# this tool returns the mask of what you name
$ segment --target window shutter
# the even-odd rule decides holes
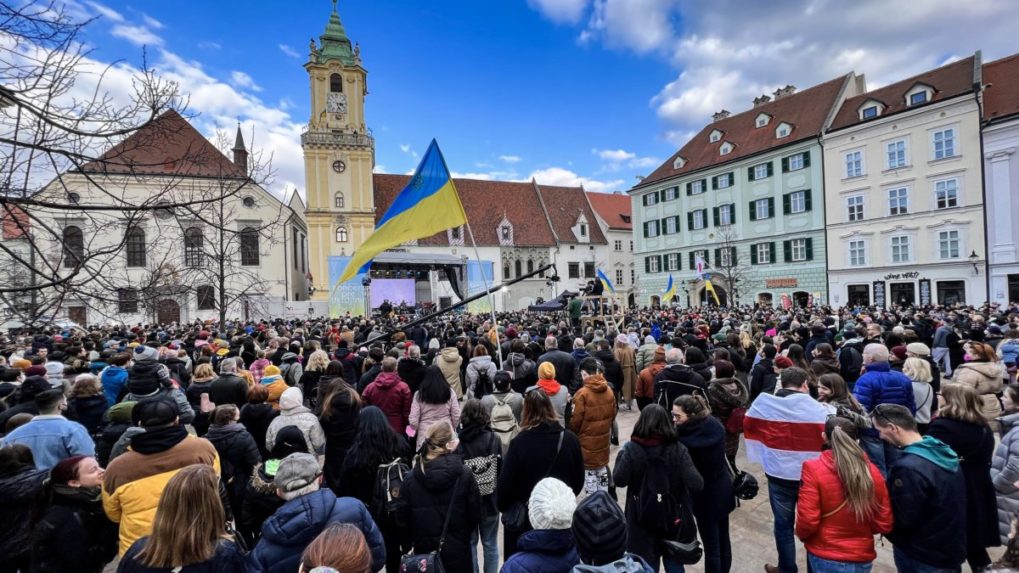
[[[704,258],[705,262],[705,265],[710,265],[711,261],[708,250],[704,250],[703,253]]]
[[[754,167],[752,165],[750,168],[749,166],[747,170],[748,174],[748,180],[750,181],[754,181],[755,179]]]
[[[687,213],[687,226],[688,230],[692,230],[693,228],[693,212],[691,211]]]
[[[717,175],[712,177],[712,189],[718,189],[718,177]]]
[[[659,221],[659,236],[662,236],[666,234],[666,222],[668,218],[664,218]]]
[[[756,219],[756,206],[754,201],[749,202],[749,217],[750,221],[755,221]]]
[[[782,198],[783,198],[783,214],[786,215],[790,214],[791,210],[791,194],[784,194]]]
[[[774,198],[768,198],[768,217],[770,218],[775,216]]]
[[[729,247],[730,251],[730,263],[732,266],[736,266],[737,262],[737,251],[736,247]]]
[[[716,262],[716,264],[720,264],[721,258],[721,248],[718,248],[714,249],[714,259]]]
[[[718,227],[720,224],[720,216],[719,207],[714,207],[713,210],[713,222],[714,226]]]
[[[660,273],[663,269],[663,265],[665,261],[663,255],[657,255],[658,261],[658,267]]]
[[[733,203],[734,204],[729,204],[729,208],[730,224],[736,224],[736,213],[735,204]]]
[[[750,248],[751,265],[758,265],[758,258],[757,245],[751,245]]]
[[[642,203],[644,207],[648,206],[648,199],[649,195],[643,195],[642,198]]]
[[[649,235],[649,222],[645,221],[643,224],[643,237],[648,239]],[[646,200],[646,195],[645,198]]]
[[[665,202],[666,198],[665,190],[663,190],[665,189],[659,190],[658,194],[659,194],[658,202],[661,203]]]
[[[646,274],[650,274],[650,257],[645,257],[645,272]]]
[[[810,165],[810,158],[811,154],[808,152],[804,152],[802,153],[803,159],[803,163],[804,167],[809,167]]]
[[[790,262],[792,258],[791,247],[791,241],[787,240],[783,242],[784,258],[784,262]]]
[[[689,269],[691,270],[695,270],[695,254],[694,252],[690,252],[689,254],[688,252],[688,257]]]
[[[771,241],[770,246],[770,253],[771,261],[769,262],[775,262],[777,259],[776,243]]]
[[[809,189],[804,192],[804,204],[806,212],[812,210],[812,193]]]
[[[782,164],[782,172],[785,173],[789,171],[789,158],[784,156],[781,160]]]
[[[807,238],[806,241],[805,248],[806,260],[813,260],[812,238]]]
[[[692,182],[688,182],[687,184],[686,182],[686,195],[691,197],[692,193]]]

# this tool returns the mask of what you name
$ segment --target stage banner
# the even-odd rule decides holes
[[[485,261],[467,260],[467,269],[468,297],[472,296],[485,291],[485,286],[486,280],[489,287],[494,286],[494,263],[490,261]],[[491,312],[490,298],[487,296],[467,304],[467,311],[474,314],[489,313]]]
[[[335,318],[344,316],[348,313],[352,316],[360,316],[365,314],[365,291],[362,280],[368,273],[358,274],[355,278],[342,284],[337,284],[351,256],[329,256],[329,278],[330,290],[328,299],[330,316]]]

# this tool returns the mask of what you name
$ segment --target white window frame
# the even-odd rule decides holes
[[[652,220],[648,222],[648,238],[653,238],[658,237],[660,233],[659,224],[659,220]]]
[[[718,182],[718,189],[725,189],[731,187],[733,183],[733,177],[732,173],[725,173],[719,175],[717,180]]]
[[[715,143],[721,140],[722,136],[722,132],[718,130],[713,130],[709,135],[709,143]]]
[[[931,147],[931,158],[935,161],[957,157],[961,154],[959,149],[958,134],[957,128],[952,126],[932,130],[930,135]],[[950,133],[950,138],[943,135],[940,143],[938,140],[938,135]],[[938,149],[939,142],[942,148],[940,155]],[[946,152],[951,151],[951,153]]]
[[[614,251],[617,252],[622,252],[622,247],[623,243],[622,240],[614,240]]]
[[[846,218],[847,222],[853,222],[862,221],[865,217],[865,199],[864,195],[854,195],[846,198]],[[859,215],[855,218],[853,217],[854,213],[854,208],[859,207]],[[853,204],[855,200],[860,200],[858,205]]]
[[[669,217],[665,219],[666,223],[664,231],[665,234],[674,234],[678,232],[678,225],[676,217]]]
[[[705,189],[704,180],[700,179],[691,182],[691,195],[699,194],[704,193]]]
[[[894,235],[889,238],[889,262],[892,264],[907,264],[913,262],[913,252],[912,237],[909,235]],[[907,256],[904,258],[901,256],[903,247]],[[899,256],[896,258],[896,246],[899,250]]]
[[[677,187],[674,186],[666,188],[665,193],[665,201],[675,200],[678,196],[678,191]]]
[[[791,262],[805,262],[807,259],[807,240],[804,238],[790,240],[790,246]]]
[[[963,247],[962,234],[958,229],[944,229],[937,232],[937,250],[939,260],[956,260],[960,259],[964,251]],[[951,244],[952,238],[942,236],[951,233],[955,234],[954,240],[955,244],[955,255],[951,256]],[[949,252],[948,256],[945,256],[945,242],[948,241]]]
[[[909,188],[904,186],[887,189],[888,216],[898,216],[907,214],[910,212],[909,205]],[[895,209],[902,209],[902,212],[894,212]],[[896,197],[893,199],[892,195],[892,193],[896,193]],[[896,202],[896,204],[893,208],[893,200]],[[904,205],[900,205],[901,201],[904,201]]]
[[[770,122],[771,116],[765,113],[761,113],[756,117],[755,122],[755,127],[759,128],[767,126]]]
[[[754,201],[755,209],[755,220],[761,220],[771,218],[771,214],[769,208],[769,202],[767,198],[762,198]],[[763,216],[762,213],[762,205],[763,207]]]
[[[679,258],[678,253],[671,253],[666,256],[666,271],[674,271],[678,270]]]
[[[651,256],[649,260],[649,268],[651,273],[655,273],[660,272],[659,265],[659,256]]]
[[[805,162],[804,160],[805,152],[803,153],[799,153],[792,155],[787,158],[787,168],[790,172],[798,170],[805,168]],[[796,163],[794,166],[794,161]]]
[[[776,138],[779,139],[784,138],[790,135],[791,131],[791,127],[789,124],[782,122],[777,126],[776,131]]]
[[[855,239],[849,241],[847,245],[847,260],[848,266],[855,267],[862,267],[867,265],[867,241],[863,239]],[[858,260],[854,260],[856,252],[858,252],[859,256]]]
[[[651,198],[647,200],[647,206],[653,206],[658,204],[658,192],[654,192],[647,195],[645,196]]]
[[[691,212],[693,213],[692,219],[693,227],[692,225],[693,230],[703,230],[706,226],[706,214],[705,210],[702,209]]]
[[[718,264],[720,268],[727,268],[732,266],[732,251],[730,247],[722,247],[719,253],[719,259]]]
[[[718,206],[719,212],[719,226],[733,225],[733,220],[732,214],[733,206],[730,204],[726,204]]]
[[[905,139],[899,139],[886,143],[886,165],[887,169],[898,169],[908,167],[908,147]],[[901,145],[901,150],[897,147]]]
[[[955,208],[960,205],[960,187],[958,178],[947,178],[934,181],[934,209],[937,210]],[[940,185],[944,185],[945,197],[946,206],[939,206]],[[954,190],[954,205],[948,205],[948,190]],[[954,187],[950,188],[948,183],[954,183]]]
[[[616,269],[615,272],[616,285],[620,286],[624,284],[624,273],[623,269]]]
[[[770,241],[765,243],[759,243],[755,245],[758,264],[770,264],[774,263],[774,254],[772,253]],[[762,254],[768,255],[762,258]]]
[[[764,179],[768,177],[768,163],[764,163],[753,166],[754,180],[759,180]]]
[[[855,150],[846,152],[843,156],[844,178],[848,179],[865,176],[866,172],[864,164],[864,152],[861,148]],[[851,166],[857,167],[851,171]]]
[[[725,142],[720,146],[719,151],[720,155],[727,155],[733,151],[734,147],[732,143]]]
[[[790,194],[790,214],[798,214],[806,212],[806,191],[798,191]]]

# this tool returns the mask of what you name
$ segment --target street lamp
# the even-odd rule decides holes
[[[968,259],[973,267],[975,276],[979,276],[979,269],[977,263],[979,259],[978,255],[976,254],[974,249]]]

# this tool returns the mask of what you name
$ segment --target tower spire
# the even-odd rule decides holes
[[[312,58],[319,64],[331,59],[337,59],[349,66],[355,65],[356,60],[351,41],[346,33],[338,12],[338,0],[332,0],[333,9],[324,33],[320,37],[320,46],[318,51],[312,53]]]
[[[244,142],[240,123],[238,120],[235,139],[235,143],[232,151],[246,151],[245,143]]]
[[[248,152],[246,149],[243,138],[240,122],[238,121],[234,147],[233,148],[233,163],[237,168],[246,173],[248,169]]]

